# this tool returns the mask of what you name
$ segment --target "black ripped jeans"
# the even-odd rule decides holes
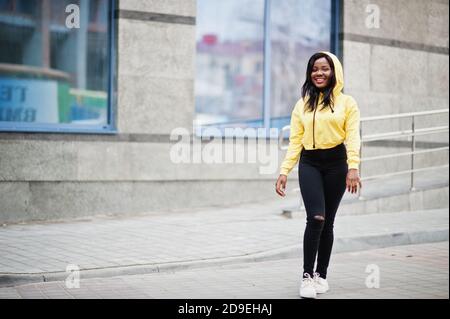
[[[304,274],[306,273],[313,277],[314,269],[314,265],[317,255],[317,264],[316,271],[322,278],[326,278],[330,258],[334,239],[333,231],[335,215],[346,188],[346,177],[348,170],[346,148],[344,143],[330,149],[302,150],[299,163],[299,181],[301,193],[307,214],[303,245],[304,269]]]

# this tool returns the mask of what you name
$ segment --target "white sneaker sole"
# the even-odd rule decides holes
[[[316,289],[316,294],[323,294],[328,292],[330,290],[328,289],[323,291],[317,291]]]
[[[300,296],[301,298],[310,299],[316,299],[317,295],[318,294],[311,294],[313,293],[307,294],[309,293],[304,293],[300,292]]]

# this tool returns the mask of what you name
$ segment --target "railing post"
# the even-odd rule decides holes
[[[360,122],[359,132],[360,136],[361,143],[360,152],[360,159],[362,159],[362,152],[363,146],[362,148],[363,143],[362,136],[362,122]],[[359,174],[361,180],[362,178],[362,160],[360,160],[359,167]],[[363,200],[364,199],[362,195],[361,194],[361,189],[362,188],[358,187],[358,198],[359,200]]]
[[[410,191],[415,191],[414,180],[414,153],[416,148],[415,139],[415,117],[416,116],[412,115],[412,140],[411,147],[412,151],[411,158],[411,172],[410,187]]]

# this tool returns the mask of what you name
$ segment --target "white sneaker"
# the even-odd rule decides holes
[[[314,277],[313,279],[316,293],[319,294],[326,293],[329,289],[329,285],[326,279],[319,277],[321,276],[317,273],[314,273]]]
[[[305,273],[305,278],[302,279],[300,286],[299,292],[301,297],[304,298],[313,298],[313,299],[317,297],[316,295],[315,284],[314,280],[309,274]]]

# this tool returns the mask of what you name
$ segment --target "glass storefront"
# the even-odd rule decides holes
[[[247,121],[261,122],[263,114],[263,92],[264,0],[236,0],[220,1],[198,0],[198,5],[196,30],[197,38],[195,95],[196,99],[196,120],[198,124],[224,123]]]
[[[111,57],[112,7],[114,3],[110,0],[0,0],[0,130],[27,131],[43,131],[80,130],[107,131],[111,129]]]
[[[196,51],[196,80],[195,84],[196,110],[196,125],[201,126],[228,127],[281,127],[289,123],[289,119],[295,102],[299,99],[302,85],[304,81],[307,62],[310,56],[317,51],[333,51],[333,14],[338,15],[336,8],[332,8],[331,0],[197,0]],[[264,114],[269,114],[270,122],[264,120]],[[265,66],[269,71],[264,75]],[[265,93],[268,98],[264,99]]]

